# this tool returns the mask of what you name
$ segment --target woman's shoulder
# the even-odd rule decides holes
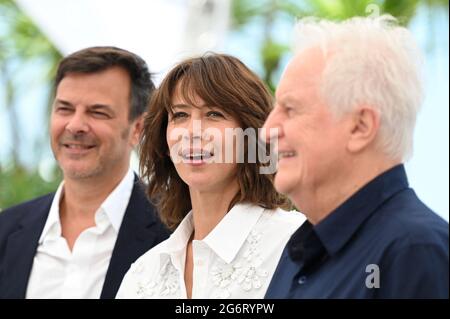
[[[167,242],[168,239],[150,249],[136,260],[130,267],[130,268],[124,277],[120,288],[116,298],[141,298],[140,294],[141,288],[145,283],[146,279],[153,278],[158,273],[160,269],[162,256],[166,250]]]
[[[264,209],[262,214],[255,226],[255,231],[260,231],[265,234],[265,236],[276,238],[283,241],[285,236],[289,236],[287,238],[301,226],[306,219],[306,217],[301,213],[295,210],[289,211],[284,210],[280,208],[274,209]]]
[[[135,261],[130,269],[134,267],[137,267],[142,264],[143,265],[157,265],[161,257],[161,255],[167,252],[167,248],[170,241],[170,236],[169,238],[161,242],[146,252],[142,255]]]
[[[298,211],[294,210],[287,211],[281,208],[277,208],[275,209],[265,209],[263,214],[265,218],[269,220],[275,224],[300,226],[306,219],[305,215]]]

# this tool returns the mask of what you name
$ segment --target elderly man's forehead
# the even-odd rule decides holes
[[[327,58],[330,56],[324,52],[321,47],[317,46],[307,48],[301,51],[296,53],[286,69],[292,69],[296,70],[301,69],[302,72],[320,73],[324,69],[326,62]]]
[[[282,76],[276,93],[277,98],[287,90],[290,91],[293,86],[299,89],[308,87],[313,85],[317,85],[321,78],[324,69],[326,65],[326,59],[319,47],[313,47],[297,53],[289,63],[286,68]]]

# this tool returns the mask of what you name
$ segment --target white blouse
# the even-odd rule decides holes
[[[193,252],[193,277],[192,298],[263,298],[270,282],[284,248],[291,235],[305,220],[304,215],[295,211],[287,212],[281,209],[269,210],[250,204],[236,204],[224,217],[216,227],[202,240],[193,240],[192,244]],[[184,280],[184,269],[187,245],[193,230],[192,211],[183,220],[171,236],[150,250],[138,259],[131,267],[124,278],[116,298],[187,298]]]

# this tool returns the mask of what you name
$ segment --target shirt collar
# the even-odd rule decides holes
[[[400,164],[388,170],[375,178],[354,194],[314,227],[314,231],[326,249],[329,255],[337,253],[350,239],[357,230],[364,222],[368,218],[373,214],[380,205],[401,190],[408,188],[408,183],[404,165]]]
[[[160,263],[163,267],[166,263],[170,261],[174,266],[177,270],[181,271],[183,268],[185,256],[186,248],[191,235],[193,230],[193,220],[192,211],[190,211],[184,218],[167,240],[163,242],[162,246],[158,247],[161,249],[160,258]]]
[[[106,214],[110,222],[117,233],[118,233],[132,192],[134,181],[134,171],[130,168],[127,173],[122,180],[117,186],[109,195],[105,200],[100,206]]]
[[[121,181],[105,200],[101,205],[95,216],[97,223],[99,219],[99,213],[105,213],[108,220],[117,233],[119,230],[132,192],[134,181],[134,174],[132,169],[130,168],[127,173]],[[53,199],[48,216],[39,240],[40,245],[47,237],[52,238],[61,236],[61,227],[59,209],[60,200],[64,192],[64,181],[62,181],[57,190]]]
[[[221,259],[227,263],[231,262],[237,254],[251,231],[257,222],[264,210],[264,208],[250,204],[236,204],[223,218],[219,223],[202,241],[210,247]],[[179,253],[184,253],[188,242],[193,230],[193,219],[191,210],[183,220],[168,240],[167,239],[165,252],[168,254]]]
[[[265,208],[251,204],[236,204],[224,217],[216,227],[205,237],[204,241],[221,259],[227,263],[230,263],[235,257],[243,245],[245,241],[259,219]]]
[[[320,264],[328,255],[325,247],[314,230],[314,226],[307,220],[301,226],[291,237],[287,245],[288,254],[293,261],[301,265],[302,272],[307,272]]]
[[[165,246],[165,252],[169,254],[176,253],[181,252],[179,251],[184,251],[186,247],[191,235],[193,231],[193,220],[192,211],[190,211],[184,218],[174,231],[166,242]]]
[[[53,238],[54,236],[59,237],[61,234],[60,218],[59,211],[59,205],[61,197],[64,191],[63,185],[65,184],[63,180],[58,187],[52,202],[48,216],[39,240],[39,244],[41,244],[47,236]]]

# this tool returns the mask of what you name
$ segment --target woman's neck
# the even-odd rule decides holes
[[[193,239],[200,240],[204,238],[209,234],[228,212],[230,204],[233,199],[239,191],[239,186],[237,180],[228,187],[219,191],[212,190],[206,191],[190,190],[193,216],[194,230],[194,235]]]

